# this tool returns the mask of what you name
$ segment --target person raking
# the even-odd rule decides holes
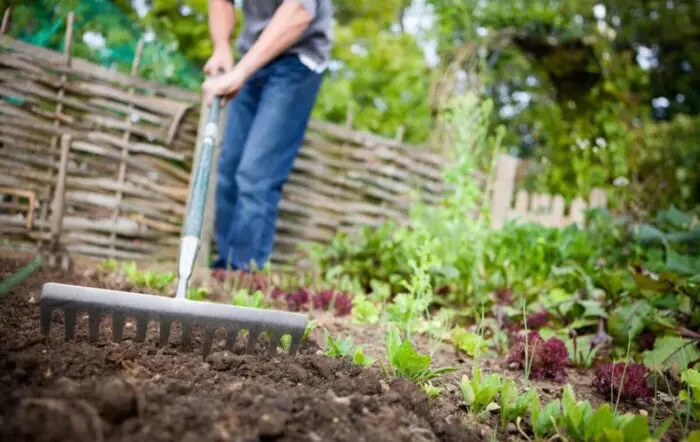
[[[331,50],[332,0],[242,0],[243,25],[236,43],[240,58],[234,63],[231,43],[235,22],[234,4],[232,0],[209,0],[208,18],[213,51],[203,70],[209,76],[202,85],[203,97],[208,105],[215,96],[221,96],[228,109],[217,172],[215,227],[215,239],[219,256],[212,265],[215,276],[227,268],[247,272],[251,270],[251,264],[261,269],[269,259],[273,248],[281,193],[299,149],[320,88]]]

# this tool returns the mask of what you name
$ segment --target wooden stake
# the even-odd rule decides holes
[[[71,65],[72,40],[74,21],[74,12],[69,12],[67,19],[66,31],[64,39],[64,62],[67,66]],[[61,75],[61,85],[57,95],[57,104],[55,110],[55,115],[53,125],[56,129],[60,127],[61,122],[59,116],[63,110],[63,100],[65,93],[65,84],[67,81],[67,74]],[[49,168],[48,173],[49,184],[44,190],[45,194],[41,197],[49,200],[50,196],[54,172],[53,168]],[[58,147],[59,140],[59,136],[53,136],[50,147],[50,157],[53,162],[55,159],[55,152]],[[48,214],[48,205],[44,204],[41,209],[40,220],[44,222]],[[39,246],[41,243],[41,239],[39,239]]]
[[[127,162],[129,155],[128,144],[131,136],[132,116],[134,109],[133,103],[130,103],[127,111],[125,124],[126,128],[121,139],[124,143],[121,153],[120,163],[117,180],[119,188],[116,195],[116,204],[111,217],[112,224],[116,224],[120,214],[120,206],[123,199],[123,192],[122,188],[125,181],[126,175]],[[137,76],[140,64],[145,39],[141,38],[138,42],[134,58],[132,62],[131,73],[132,76]],[[114,231],[110,235],[109,246],[110,256],[115,256],[117,235]],[[133,96],[135,90],[131,86],[128,91],[129,96]]]
[[[354,106],[353,102],[348,103],[348,107],[346,115],[346,121],[345,125],[348,129],[352,129],[353,123]]]
[[[405,131],[405,126],[402,125],[398,127],[395,137],[395,140],[399,142],[402,142],[404,137]]]
[[[0,27],[0,34],[4,35],[7,31],[8,26],[11,13],[11,7],[9,7],[5,9],[3,17],[1,26]]]
[[[507,220],[511,206],[515,184],[515,174],[518,162],[518,158],[508,155],[501,155],[498,160],[495,172],[495,177],[491,202],[491,229],[498,229],[502,227]]]
[[[54,197],[51,205],[52,209],[50,223],[50,252],[55,253],[59,251],[60,239],[62,233],[63,221],[65,210],[65,197],[68,159],[72,138],[70,134],[63,134],[60,143],[61,148],[60,153],[59,168],[54,193]]]

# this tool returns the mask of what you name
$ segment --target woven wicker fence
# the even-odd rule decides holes
[[[139,50],[134,58],[132,76],[70,57],[71,21],[69,17],[64,54],[31,45],[0,35],[0,235],[16,244],[45,247],[94,256],[134,259],[175,258],[182,220],[187,207],[191,168],[206,111],[201,105],[198,94],[138,78]],[[406,220],[412,190],[420,189],[424,202],[436,202],[442,194],[441,163],[426,147],[404,145],[401,141],[356,131],[344,126],[312,121],[283,195],[273,262],[295,264],[297,244],[307,241],[325,243],[337,232],[349,231],[359,226],[375,226],[388,219],[400,222]],[[213,201],[209,198],[202,256],[210,254]]]

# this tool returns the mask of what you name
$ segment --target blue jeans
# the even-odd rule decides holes
[[[261,269],[267,262],[272,252],[282,188],[288,177],[299,149],[322,81],[322,75],[308,68],[293,54],[284,54],[257,71],[230,102],[221,153],[218,161],[216,197],[215,238],[219,255],[213,267],[228,267],[239,270],[250,270],[251,262]]]

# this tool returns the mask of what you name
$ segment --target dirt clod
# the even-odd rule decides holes
[[[95,393],[101,414],[105,419],[113,423],[121,423],[126,419],[137,414],[138,408],[137,398],[133,387],[126,381],[118,377],[112,377],[98,384]]]

